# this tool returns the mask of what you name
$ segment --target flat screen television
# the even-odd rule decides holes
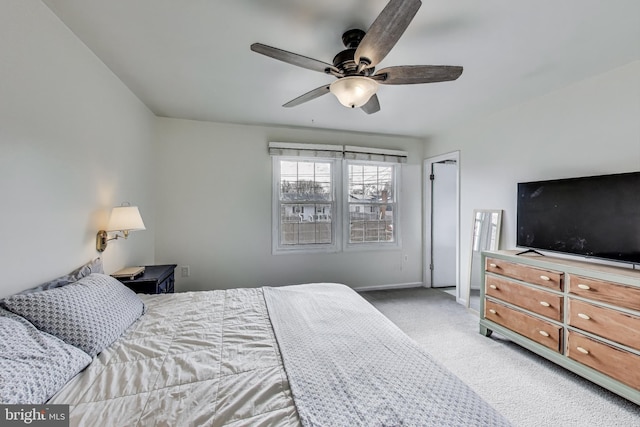
[[[629,263],[640,264],[640,172],[518,183],[517,218],[517,246],[529,249],[557,252],[574,255]]]

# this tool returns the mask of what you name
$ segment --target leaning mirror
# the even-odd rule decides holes
[[[467,300],[469,308],[479,312],[480,306],[480,296],[481,276],[483,269],[481,265],[481,252],[487,250],[496,250],[499,248],[500,228],[501,224],[502,210],[487,210],[475,209],[473,215],[471,249],[469,295]]]

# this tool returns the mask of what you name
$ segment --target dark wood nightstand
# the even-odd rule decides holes
[[[174,269],[178,265],[174,264],[168,265],[157,265],[145,266],[145,270],[143,274],[134,279],[124,278],[118,278],[123,284],[137,293],[155,294],[174,293],[174,284],[175,280],[174,275]]]

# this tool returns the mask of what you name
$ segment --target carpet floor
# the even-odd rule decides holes
[[[517,345],[495,333],[489,338],[479,335],[478,316],[456,302],[453,296],[439,290],[422,288],[361,292],[364,297],[437,360],[461,379],[517,427],[579,427],[613,427],[640,426],[640,407],[556,365]]]

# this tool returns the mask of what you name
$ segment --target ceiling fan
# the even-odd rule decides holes
[[[408,26],[422,4],[420,0],[390,0],[366,33],[359,29],[348,30],[341,37],[346,48],[335,56],[332,64],[259,43],[251,44],[252,51],[298,66],[332,75],[338,79],[332,83],[321,86],[286,103],[283,107],[293,107],[331,92],[335,95],[342,104],[350,108],[360,108],[370,115],[380,110],[380,105],[376,93],[379,84],[392,85],[430,83],[456,80],[462,74],[463,66],[418,65],[393,66],[376,71],[375,66],[379,64],[395,45]]]

